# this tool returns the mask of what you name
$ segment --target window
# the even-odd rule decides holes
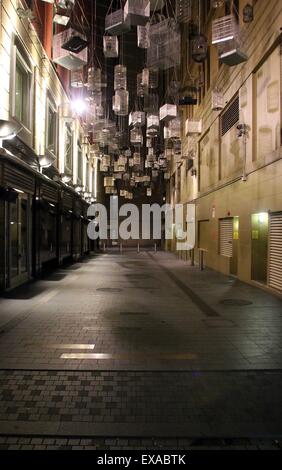
[[[58,154],[57,153],[57,110],[55,105],[48,96],[47,98],[46,115],[46,150],[54,155]]]
[[[32,71],[29,64],[29,61],[24,51],[20,50],[16,42],[15,47],[15,68],[14,72],[13,113],[13,117],[17,119],[26,129],[31,129],[31,114],[32,92]]]
[[[78,151],[77,152],[77,159],[78,157],[77,164],[77,173],[78,181],[81,185],[83,178],[83,166],[82,151],[82,147],[80,141],[78,141],[77,144]]]
[[[67,122],[65,124],[65,140],[64,144],[65,152],[65,166],[66,172],[68,172],[72,173],[73,165],[73,135],[72,130],[71,123]]]

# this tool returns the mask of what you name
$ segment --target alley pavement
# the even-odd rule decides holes
[[[224,439],[244,439],[242,446],[259,446],[256,440],[264,440],[278,449],[282,432],[282,300],[270,293],[207,269],[202,272],[168,253],[124,252],[97,255],[59,270],[41,280],[5,294],[0,300],[0,439],[0,448],[44,446],[57,447],[55,439],[62,439],[62,446],[82,448],[85,439],[92,448],[98,441],[102,447],[125,448],[133,442],[141,447],[155,438],[157,448],[168,445],[164,439],[178,446],[191,445],[199,439],[218,439],[222,445]]]

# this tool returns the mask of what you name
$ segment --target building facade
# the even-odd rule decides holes
[[[197,98],[197,104],[182,107],[182,158],[170,162],[169,179],[167,183],[167,202],[196,205],[196,232],[195,249],[178,251],[178,255],[185,260],[191,259],[198,263],[202,252],[205,265],[222,273],[232,275],[243,281],[257,284],[278,294],[282,292],[282,199],[281,178],[282,174],[281,145],[281,73],[282,69],[281,38],[282,2],[261,0],[250,2],[242,0],[236,2],[217,2],[220,7],[213,9],[212,2],[202,1],[200,13],[198,2],[192,2],[192,22],[197,22],[200,18],[202,31],[208,39],[208,56],[203,63],[197,64],[191,57],[191,26],[184,26],[183,32],[182,67],[182,86]],[[218,43],[214,42],[214,21],[219,17],[230,14],[230,8],[236,18],[239,31],[239,45],[234,57],[227,60]],[[167,249],[176,251],[176,239],[167,242]],[[246,6],[251,3],[253,18],[243,18],[248,12]],[[245,59],[235,65],[231,60],[238,60],[238,54]]]
[[[71,105],[71,71],[53,62],[54,46],[54,36],[64,27],[53,22],[54,16],[57,12],[54,2],[36,1],[2,0],[0,7],[0,68],[1,72],[0,89],[0,112],[1,126],[14,126],[17,130],[17,135],[1,140],[0,151],[0,290],[9,289],[41,274],[44,269],[51,265],[59,265],[67,259],[77,260],[90,249],[87,234],[87,208],[96,195],[97,166],[95,160],[91,159],[90,146],[83,120],[78,112],[74,111]],[[75,8],[74,2],[61,2],[60,7],[64,8]],[[78,14],[83,26],[87,27],[82,9]]]

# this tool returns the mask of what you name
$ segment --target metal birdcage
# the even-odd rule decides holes
[[[141,127],[134,127],[130,132],[130,140],[131,144],[140,146],[143,145],[143,134],[141,129],[139,128]]]
[[[180,32],[178,25],[172,18],[166,18],[157,23],[150,25],[150,46],[147,50],[147,63],[148,67],[156,67],[162,70],[166,70],[172,67],[180,65],[180,51],[181,49]]]
[[[133,165],[140,165],[141,163],[141,157],[140,153],[136,152],[133,155]]]
[[[158,68],[157,68],[151,67],[153,68],[144,68],[142,72],[142,83],[147,87],[151,89],[155,89],[158,88],[158,81],[159,73]]]
[[[99,68],[89,67],[88,70],[88,79],[86,85],[89,91],[95,92],[96,91],[101,91],[102,83],[102,76],[101,69]]]
[[[87,64],[88,56],[88,51],[85,45],[83,49],[73,47],[73,50],[67,49],[69,42],[79,38],[87,44],[86,37],[72,28],[68,28],[68,29],[54,35],[53,40],[53,62],[69,70],[76,70],[82,67]]]
[[[149,27],[149,23],[148,23],[144,26],[137,26],[137,43],[139,48],[147,49],[150,45]]]
[[[181,119],[179,118],[175,118],[170,121],[168,125],[169,133],[169,138],[172,139],[180,139],[181,137]]]
[[[110,176],[111,177],[104,177],[104,187],[113,187],[114,185],[114,181],[115,181],[114,177]]]
[[[114,89],[117,90],[123,89],[126,90],[127,88],[127,68],[124,66],[120,64],[119,64],[115,66],[114,71]]]
[[[152,114],[158,114],[159,110],[159,95],[156,93],[150,93],[144,96],[144,111],[149,113]]]
[[[136,112],[131,112],[129,116],[129,126],[141,126],[145,125],[145,113],[141,111],[134,111]]]
[[[177,21],[180,23],[188,23],[191,21],[192,15],[191,0],[176,0],[176,13]]]
[[[177,106],[173,104],[166,104],[162,106],[159,111],[159,116],[161,121],[169,121],[177,117]]]
[[[120,116],[124,116],[128,115],[129,99],[129,94],[127,90],[122,89],[118,89],[115,93],[114,106],[114,110],[115,114]]]
[[[84,86],[83,73],[83,69],[78,69],[80,70],[75,70],[71,71],[71,87],[76,88],[81,88]]]
[[[106,15],[105,22],[105,31],[111,34],[115,35],[119,35],[129,31],[130,30],[130,26],[129,19],[125,18],[125,14],[123,9],[119,9]]]
[[[222,91],[216,89],[212,91],[211,100],[211,104],[212,110],[217,111],[219,111],[223,109],[224,107],[224,95]]]
[[[129,21],[130,25],[134,25],[135,26],[140,25],[144,25],[148,22],[150,15],[150,1],[148,0],[127,0],[124,7],[125,18]]]
[[[199,63],[204,61],[206,59],[208,51],[208,44],[207,40],[205,36],[201,34],[199,34],[193,38],[191,42],[192,48],[192,58],[195,62]]]
[[[103,46],[104,56],[108,58],[117,58],[119,54],[119,48],[118,37],[116,36],[111,36],[105,35],[103,38]]]
[[[147,95],[148,91],[148,87],[147,86],[143,84],[142,75],[142,73],[138,73],[140,74],[137,74],[137,96],[142,98]]]
[[[238,34],[238,25],[235,17],[232,13],[231,15],[227,15],[213,20],[212,25],[212,44],[218,44],[224,42],[229,41],[236,38]]]

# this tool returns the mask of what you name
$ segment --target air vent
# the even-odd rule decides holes
[[[239,120],[239,95],[231,104],[223,114],[222,113],[221,120],[221,135],[224,136]]]

